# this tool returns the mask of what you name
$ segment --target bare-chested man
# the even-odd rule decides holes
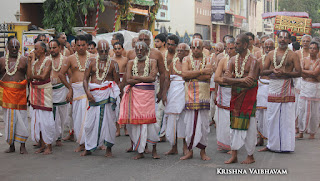
[[[223,83],[227,84],[232,86],[231,94],[230,109],[231,146],[232,154],[231,158],[224,163],[227,164],[235,163],[238,161],[237,157],[237,153],[239,149],[243,146],[245,146],[247,153],[247,159],[241,162],[243,164],[250,164],[255,162],[253,155],[255,148],[257,139],[256,138],[257,131],[256,126],[255,113],[257,89],[258,89],[257,82],[258,77],[259,73],[259,65],[254,56],[250,52],[248,48],[249,46],[249,37],[245,34],[239,34],[236,39],[236,51],[238,54],[230,59],[227,72],[223,79]]]
[[[182,62],[183,58],[189,55],[190,47],[184,43],[180,43],[177,48],[177,57],[173,59],[169,67],[170,71],[169,70],[170,79],[166,79],[165,86],[165,90],[163,94],[163,102],[165,106],[164,114],[164,121],[163,121],[166,125],[164,126],[167,140],[169,141],[172,147],[171,150],[165,153],[167,155],[178,154],[177,143],[177,138],[183,139],[183,152],[185,156],[188,152],[187,145],[185,139],[185,128],[186,126],[184,122],[184,117],[185,111],[184,113],[185,101],[185,88],[184,86],[185,82],[181,76],[182,70]]]
[[[164,63],[166,71],[166,77],[167,81],[169,78],[170,80],[169,67],[172,62],[177,56],[176,48],[179,43],[179,38],[175,35],[171,35],[167,37],[167,44],[166,42],[167,50],[165,51],[164,58]],[[157,117],[157,121],[159,125],[160,127],[161,125],[160,134],[160,140],[161,142],[166,140],[165,138],[166,132],[165,134],[166,127],[165,127],[167,124],[164,119],[163,120],[165,106],[163,105],[162,101],[158,104]]]
[[[93,41],[89,41],[88,44],[88,52],[92,54],[97,55],[98,51],[97,53],[96,43]]]
[[[261,37],[260,40],[261,48],[260,46],[260,51],[255,52],[255,55],[257,59],[260,59],[263,55],[267,54],[265,52],[265,46],[264,44],[267,39],[269,39],[269,36],[267,35],[265,35]]]
[[[85,137],[84,130],[84,124],[88,106],[88,102],[86,94],[83,85],[84,72],[87,64],[90,57],[96,57],[90,54],[87,50],[87,39],[84,35],[80,35],[75,38],[76,46],[76,51],[73,55],[69,56],[63,64],[60,72],[59,77],[61,81],[69,90],[66,98],[68,103],[72,101],[72,115],[74,126],[74,131],[78,144],[79,142],[79,147],[74,152],[79,152],[84,150]],[[69,83],[66,78],[66,74],[69,69],[71,70],[72,78],[71,76],[72,84]]]
[[[72,40],[71,43],[71,49],[74,51],[72,52],[76,52],[76,49],[75,40]]]
[[[164,57],[166,50],[167,52],[166,46],[167,38],[165,34],[163,33],[156,35],[155,38],[155,43],[154,43],[156,48],[163,54]]]
[[[27,99],[26,90],[27,82],[26,78],[27,68],[27,58],[23,56],[19,53],[20,45],[19,41],[15,38],[10,38],[7,45],[8,51],[5,57],[0,57],[0,98],[1,96],[0,106],[4,109],[0,112],[3,113],[3,119],[5,123],[5,141],[9,144],[10,148],[4,152],[8,153],[15,152],[15,148],[14,141],[21,143],[20,150],[20,154],[26,154],[28,153],[26,149],[25,144],[29,135],[28,127],[27,104]]]
[[[245,34],[247,35],[249,39],[249,43],[248,48],[251,54],[255,55],[256,52],[261,51],[260,48],[254,46],[255,35],[254,34],[250,32],[246,32]]]
[[[89,106],[84,127],[85,133],[85,151],[80,155],[83,156],[90,155],[94,150],[103,145],[107,146],[105,157],[112,157],[111,149],[115,142],[116,129],[115,122],[117,121],[116,117],[117,117],[115,109],[116,103],[119,98],[120,93],[119,84],[119,70],[117,62],[113,60],[108,56],[109,52],[109,43],[105,40],[100,40],[98,43],[98,57],[90,59],[90,65],[88,62],[83,81],[83,86],[89,101]]]
[[[294,79],[295,100],[295,115],[296,133],[300,132],[299,131],[298,123],[299,117],[299,110],[300,92],[302,87],[301,86],[302,77],[298,77]],[[312,37],[309,35],[304,35],[303,37],[302,35],[301,42],[302,46],[301,49],[296,51],[297,56],[298,55],[300,62],[301,63],[302,63],[304,58],[309,57],[310,57],[309,47]]]
[[[228,56],[224,58],[220,61],[216,70],[214,80],[217,84],[216,83],[217,90],[215,94],[215,98],[217,106],[216,109],[217,109],[215,115],[216,126],[217,140],[218,150],[225,151],[229,151],[231,150],[230,127],[230,110],[231,90],[231,86],[227,86],[223,81],[223,77],[225,74],[227,70],[229,62],[230,59],[237,54],[235,48],[235,39],[233,38],[229,38],[226,43],[227,45],[226,49],[227,55]]]
[[[113,48],[114,48],[114,44],[117,42],[120,42],[123,46],[124,44],[124,36],[120,33],[117,33],[113,34],[111,42]],[[127,51],[125,50],[122,51],[122,56],[126,57],[127,55]],[[110,57],[114,57],[114,51],[109,51],[109,53]]]
[[[59,77],[59,73],[61,70],[63,62],[65,62],[66,57],[65,57],[61,54],[60,47],[60,42],[56,39],[54,39],[50,41],[49,45],[50,53],[52,61],[52,66],[51,79],[53,90],[52,94],[53,102],[53,111],[55,123],[56,133],[56,145],[58,146],[62,146],[61,140],[63,136],[64,128],[64,126],[68,118],[68,108],[69,104],[66,100],[66,95],[67,97],[68,90],[61,81]]]
[[[301,88],[299,104],[299,118],[298,120],[299,134],[296,138],[303,138],[303,133],[307,133],[310,134],[309,139],[315,139],[315,133],[318,131],[320,112],[319,114],[320,102],[320,92],[319,88],[320,84],[320,64],[319,62],[320,60],[318,56],[320,46],[319,42],[314,41],[310,43],[309,51],[311,56],[305,57],[302,61],[302,73]]]
[[[45,56],[47,50],[46,44],[40,41],[35,44],[34,54],[31,55],[28,60],[28,78],[31,83],[30,86],[30,93],[29,97],[30,103],[33,109],[31,111],[31,133],[33,141],[40,142],[40,148],[35,153],[52,154],[52,144],[55,140],[55,124],[52,111],[53,110],[52,93],[52,84],[50,78],[52,67],[52,61],[49,56]]]
[[[154,82],[156,78],[157,70],[157,61],[153,59],[148,56],[149,48],[147,44],[142,41],[136,43],[135,51],[136,57],[128,62],[126,76],[128,85],[126,87],[121,102],[120,107],[119,124],[127,124],[129,131],[130,137],[133,143],[133,150],[138,151],[138,155],[133,158],[135,159],[139,159],[144,157],[145,148],[147,142],[153,145],[152,156],[155,159],[159,159],[156,149],[156,144],[159,140],[158,131],[159,133],[159,126],[156,122],[155,107],[155,89]]]
[[[121,93],[125,85],[125,79],[123,78],[126,71],[126,67],[128,62],[128,59],[126,57],[122,56],[122,52],[124,51],[123,46],[120,42],[116,42],[114,45],[113,52],[114,50],[114,55],[113,59],[116,61],[119,66],[119,70],[120,82],[119,87],[121,91]],[[118,123],[116,123],[117,129],[116,133],[116,137],[120,136],[120,127]],[[126,128],[126,126],[124,126],[125,135],[128,136],[129,136],[128,132]]]
[[[193,35],[193,39],[199,39],[203,40],[203,38],[201,34],[200,33],[196,33]],[[210,51],[204,48],[203,51],[204,55],[206,56],[210,56]]]
[[[267,111],[268,94],[269,88],[269,77],[267,76],[260,76],[258,82],[257,104],[256,110],[257,128],[259,135],[259,140],[257,144],[257,146],[263,146],[265,138],[266,140],[268,136]],[[265,59],[267,55],[269,52],[274,50],[274,42],[272,39],[268,39],[264,42],[264,46],[263,44],[265,54],[263,54],[261,58],[258,59],[258,60],[260,67],[260,72],[262,75],[262,71],[265,63]]]
[[[278,43],[279,47],[269,53],[266,58],[263,73],[263,75],[270,75],[270,77],[267,109],[268,125],[268,142],[267,147],[258,151],[265,151],[270,150],[278,152],[290,152],[294,151],[295,145],[295,122],[294,105],[295,99],[294,90],[292,84],[292,78],[299,77],[301,73],[301,68],[299,59],[296,53],[288,49],[288,43],[290,42],[291,34],[286,30],[281,30],[278,35]]]
[[[60,43],[60,50],[63,56],[67,57],[71,55],[72,53],[73,55],[73,51],[70,45],[67,41],[67,37],[66,37],[65,33],[61,32],[62,33],[58,33],[56,37],[56,38]]]
[[[259,38],[257,37],[255,37],[254,42],[254,46],[258,48],[261,48],[261,43]]]
[[[207,146],[208,142],[208,135],[210,131],[209,122],[210,98],[210,80],[212,73],[212,65],[210,57],[205,57],[203,53],[203,41],[200,39],[193,39],[191,46],[192,54],[184,58],[182,65],[182,76],[186,82],[185,83],[185,112],[186,134],[186,141],[188,146],[189,152],[184,156],[179,159],[184,160],[193,158],[193,149],[196,147],[201,149],[200,154],[202,160],[210,160],[210,157],[207,156],[205,150]]]

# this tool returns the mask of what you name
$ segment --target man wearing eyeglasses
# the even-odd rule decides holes
[[[292,78],[299,77],[301,76],[301,68],[299,59],[296,53],[289,49],[288,47],[291,37],[290,31],[285,30],[281,30],[278,35],[278,43],[279,47],[269,53],[266,58],[262,75],[269,76],[270,78],[267,108],[268,124],[268,142],[267,146],[259,151],[266,151],[271,150],[277,152],[293,152],[295,147],[295,113],[294,115],[295,97],[294,90],[292,84]]]

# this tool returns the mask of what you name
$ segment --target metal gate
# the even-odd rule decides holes
[[[13,30],[15,30],[15,25],[11,24],[3,23],[1,24],[0,25],[0,57],[4,56],[5,52],[5,48],[6,44],[7,41],[9,36],[14,35],[15,37],[17,36],[17,32]]]

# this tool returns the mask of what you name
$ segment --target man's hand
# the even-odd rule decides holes
[[[212,69],[208,68],[206,68],[202,70],[202,74],[207,75],[211,75],[212,71]]]
[[[284,71],[281,69],[273,69],[273,73],[277,76],[283,76],[284,75]]]
[[[254,83],[254,79],[252,77],[248,76],[243,79],[243,84],[244,82],[247,86],[251,87]]]
[[[27,60],[28,58],[28,63],[31,63],[33,59],[34,61],[35,57],[35,53],[34,52],[30,52],[30,55],[29,53]]]
[[[167,97],[168,96],[164,95],[162,97],[162,102],[165,107],[167,103]]]
[[[72,102],[73,98],[73,91],[74,90],[70,89],[66,97],[66,101],[68,102]]]
[[[71,46],[69,42],[66,42],[65,46],[69,49]]]
[[[157,103],[158,103],[162,100],[162,96],[160,92],[157,94]]]
[[[90,102],[94,103],[95,101],[95,100],[91,93],[90,92],[87,96],[89,102]]]

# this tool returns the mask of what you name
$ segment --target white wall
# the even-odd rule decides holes
[[[20,12],[20,3],[42,3],[46,0],[0,0],[0,23],[9,22],[15,22],[16,20],[15,16],[13,15],[19,10]]]
[[[168,31],[168,26],[172,27],[170,32],[175,34],[177,30],[180,36],[182,36],[187,32],[190,36],[190,34],[194,34],[195,28],[195,0],[170,0],[170,22],[159,22],[159,29],[164,25]]]

